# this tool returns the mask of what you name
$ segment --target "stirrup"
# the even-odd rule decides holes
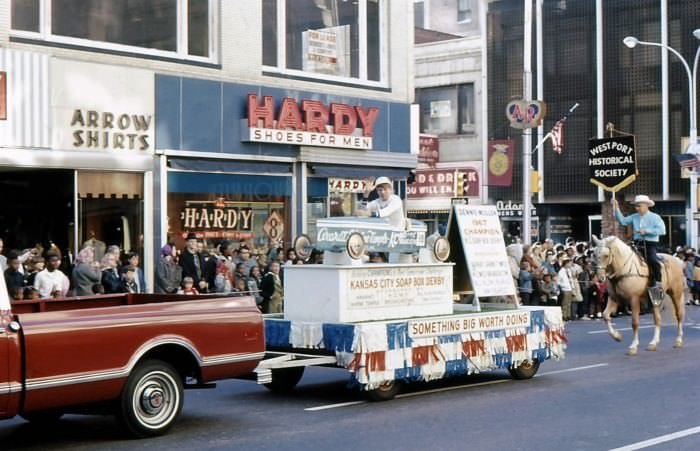
[[[660,286],[654,286],[648,288],[648,295],[651,302],[654,307],[660,306],[664,298],[664,289]]]

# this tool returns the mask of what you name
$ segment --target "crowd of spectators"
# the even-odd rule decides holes
[[[226,241],[211,243],[198,239],[195,234],[188,234],[184,248],[179,250],[172,239],[162,247],[155,268],[153,292],[174,294],[235,293],[253,295],[260,310],[266,313],[279,313],[283,311],[284,299],[283,281],[285,265],[322,263],[322,253],[314,253],[306,260],[298,257],[292,248],[284,250],[280,243],[257,249],[252,242]],[[120,293],[146,293],[148,289],[138,253],[125,252],[116,245],[95,245],[95,238],[85,242],[73,262],[68,265],[55,245],[46,250],[39,244],[30,249],[4,251],[4,243],[0,238],[0,269],[4,274],[10,296],[14,300]],[[607,301],[608,281],[604,268],[596,268],[589,244],[568,239],[565,244],[555,244],[550,238],[532,245],[511,244],[505,248],[521,304],[561,306],[564,320],[580,320],[600,319]],[[679,246],[673,254],[683,260],[687,285],[686,304],[700,305],[700,258],[694,249]],[[382,262],[381,254],[367,256],[370,262]]]
[[[283,269],[286,265],[316,263],[322,262],[322,254],[313,253],[309,259],[298,258],[294,249],[283,250],[281,242],[265,248],[256,248],[252,242],[224,241],[213,243],[198,239],[194,233],[187,235],[184,247],[179,250],[171,238],[161,249],[155,267],[153,292],[158,293],[184,294],[227,293],[248,294],[254,296],[259,307],[264,313],[279,313],[283,311],[284,296],[283,287]],[[4,275],[10,296],[15,301],[29,299],[121,293],[146,293],[148,289],[138,253],[125,252],[117,245],[106,246],[92,236],[83,246],[73,261],[67,263],[55,245],[46,251],[39,243],[32,249],[3,251],[4,243],[0,238],[0,269]]]
[[[592,256],[593,252],[588,242],[577,242],[568,238],[565,244],[556,244],[550,239],[530,245],[511,244],[506,248],[513,280],[521,303],[527,305],[538,305],[561,306],[564,321],[600,319],[608,298],[608,281],[605,268],[597,268]],[[685,303],[700,306],[700,258],[692,248],[679,246],[674,252],[668,251],[684,262],[686,281]],[[643,305],[643,312],[649,311],[650,305]],[[627,314],[626,308],[622,308],[620,314]]]

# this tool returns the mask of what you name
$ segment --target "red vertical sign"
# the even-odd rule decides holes
[[[492,140],[488,142],[488,159],[487,163],[488,171],[488,185],[493,186],[510,186],[512,182],[513,156],[514,148],[514,144],[513,140]]]

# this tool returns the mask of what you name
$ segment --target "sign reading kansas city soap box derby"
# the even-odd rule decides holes
[[[452,264],[369,264],[365,266],[329,265],[291,265],[285,269],[284,286],[285,301],[284,318],[293,321],[332,323],[371,321],[452,314]]]
[[[615,138],[589,139],[588,162],[590,170],[590,182],[608,191],[616,192],[633,182],[636,178],[638,171],[637,171],[634,136],[624,136]]]

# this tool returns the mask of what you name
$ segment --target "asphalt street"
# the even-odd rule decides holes
[[[652,335],[652,315],[642,315],[639,356],[624,355],[631,339],[629,316],[614,320],[625,336],[622,344],[611,340],[602,321],[578,321],[566,324],[569,344],[565,360],[544,362],[535,378],[518,382],[502,371],[433,383],[412,385],[391,402],[367,403],[360,393],[347,388],[347,372],[333,368],[310,368],[295,391],[289,395],[276,395],[250,381],[223,381],[213,390],[187,391],[182,417],[167,436],[144,440],[126,440],[111,417],[67,415],[53,428],[40,428],[17,419],[0,422],[0,450],[170,450],[175,449],[220,450],[529,450],[700,450],[700,307],[688,306],[684,349],[672,349],[676,330],[667,311],[658,352],[643,351]]]

